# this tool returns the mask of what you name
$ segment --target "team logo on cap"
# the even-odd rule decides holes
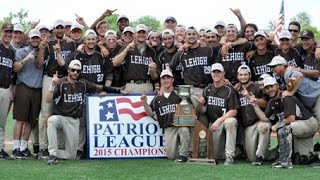
[[[309,33],[306,31],[305,31],[303,32],[303,36],[305,36]]]

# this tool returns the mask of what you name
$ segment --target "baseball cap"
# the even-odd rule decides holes
[[[206,32],[207,35],[211,34],[215,34],[219,36],[220,36],[217,30],[215,29],[208,29]]]
[[[76,23],[74,23],[71,27],[70,31],[75,30],[73,29],[78,29],[82,30],[82,26],[80,24]]]
[[[238,73],[242,70],[247,72],[251,74],[251,72],[250,68],[246,65],[243,65],[239,66],[239,67],[237,71]]]
[[[176,26],[176,29],[180,29],[184,31],[186,31],[186,27],[184,25],[180,24]]]
[[[312,31],[308,30],[304,30],[299,37],[299,38],[303,38],[314,39],[314,33]]]
[[[72,26],[74,24],[70,21],[65,21],[64,24],[64,26]]]
[[[29,39],[30,38],[35,37],[39,37],[40,39],[41,36],[40,31],[37,29],[31,29],[28,34]]]
[[[132,27],[128,26],[126,27],[125,27],[122,33],[123,35],[125,32],[129,32],[134,33],[134,29]]]
[[[108,30],[105,34],[105,38],[110,37],[117,37],[117,33],[113,30]]]
[[[85,37],[89,36],[90,34],[96,36],[97,38],[97,36],[96,32],[92,29],[87,29],[84,36]]]
[[[164,76],[168,76],[173,77],[173,75],[171,71],[167,69],[166,69],[162,71],[160,75],[160,79],[161,78]]]
[[[263,36],[261,37],[267,38],[267,34],[263,31],[257,31],[256,33],[255,31],[254,38],[256,38],[258,36]]]
[[[218,70],[222,72],[224,72],[224,69],[221,63],[214,63],[213,65],[212,63],[211,70],[211,71]]]
[[[81,62],[79,60],[75,59],[70,62],[68,67],[74,69],[81,70]]]
[[[13,31],[14,27],[13,24],[12,24],[9,22],[4,22],[1,28],[1,30],[6,31],[4,30],[9,30]]]
[[[98,29],[101,24],[107,24],[107,22],[105,21],[99,21],[96,25],[96,29]]]
[[[22,25],[20,24],[15,24],[13,30],[14,31],[24,32],[23,29]]]
[[[117,22],[118,23],[121,19],[125,19],[129,21],[128,17],[124,15],[120,15],[117,19],[116,23]]]
[[[273,77],[269,74],[263,74],[259,77],[259,81],[263,81],[264,79],[268,77]]]
[[[162,31],[162,37],[167,36],[167,35],[175,37],[175,36],[174,32],[170,29],[166,29]]]
[[[274,85],[278,83],[277,82],[275,78],[271,77],[267,77],[263,80],[264,86],[265,87],[270,85]]]
[[[43,29],[47,29],[49,32],[49,28],[47,26],[43,25],[39,25],[37,28],[39,31]]]
[[[203,27],[201,28],[200,28],[198,33],[201,34],[206,34],[206,33],[208,29],[209,28]]]
[[[279,39],[292,39],[292,34],[287,30],[282,30],[280,33]]]
[[[185,33],[187,33],[189,31],[196,31],[194,32],[198,33],[197,29],[193,26],[189,26],[186,30]]]
[[[177,23],[176,19],[174,17],[170,16],[166,18],[165,21],[165,22],[172,21],[176,23]]]
[[[136,32],[143,31],[147,32],[145,31],[147,31],[147,27],[143,24],[138,24],[136,27]]]
[[[224,21],[217,21],[214,27],[216,28],[217,26],[221,26],[226,27],[226,25]]]
[[[148,35],[147,39],[149,39],[151,35],[155,35],[161,37],[161,34],[159,32],[155,31],[150,31]]]
[[[267,64],[267,66],[271,66],[282,65],[286,65],[287,63],[287,61],[281,56],[274,56],[269,64]]]
[[[59,26],[63,26],[64,28],[64,21],[61,19],[59,19],[55,21],[53,27],[54,25],[54,29],[55,28]]]

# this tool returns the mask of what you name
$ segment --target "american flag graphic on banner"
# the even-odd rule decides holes
[[[282,28],[284,24],[284,0],[282,0],[282,3],[281,4],[279,16],[277,22],[276,28],[274,32],[274,43],[278,45],[279,43],[280,32],[282,31]]]
[[[119,121],[119,116],[124,115],[129,115],[134,121],[138,121],[142,118],[148,116],[145,111],[143,105],[143,104],[140,100],[136,102],[131,102],[133,101],[129,98],[124,97],[121,97],[117,98],[104,101],[99,104],[100,117],[100,121]]]

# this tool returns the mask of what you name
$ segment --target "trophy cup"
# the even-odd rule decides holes
[[[187,127],[193,127],[195,123],[196,117],[195,109],[194,109],[193,105],[188,102],[188,98],[190,97],[190,90],[191,86],[189,85],[180,85],[179,88],[179,93],[178,93],[182,99],[182,101],[178,104],[176,108],[176,112],[174,116],[173,123],[174,126]]]

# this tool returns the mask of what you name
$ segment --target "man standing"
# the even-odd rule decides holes
[[[12,84],[13,66],[15,57],[15,53],[14,52],[10,47],[10,42],[12,39],[13,30],[13,26],[11,23],[5,22],[4,22],[1,28],[1,32],[0,55],[0,109],[0,159],[10,159],[10,157],[7,152],[4,151],[5,141],[5,130],[7,119],[8,111],[12,97],[12,87],[10,87]]]
[[[156,57],[156,53],[154,49],[149,47],[146,43],[147,34],[147,29],[145,25],[141,24],[136,26],[135,40],[126,46],[123,46],[118,55],[114,58],[112,62],[114,66],[119,66],[123,64],[125,68],[124,74],[124,78],[126,81],[125,90],[132,93],[143,93],[144,91],[147,93],[153,92],[153,86],[151,82],[158,80],[158,75],[156,71],[156,64],[152,61],[154,61]]]
[[[36,58],[38,49],[41,39],[40,31],[37,29],[33,29],[29,31],[28,37],[30,45],[24,48],[20,49],[16,52],[16,60],[14,64],[14,71],[17,72],[17,79],[16,94],[14,100],[14,110],[13,114],[16,119],[13,132],[13,152],[12,154],[14,158],[20,158],[29,157],[31,154],[28,148],[28,142],[30,135],[32,127],[37,123],[41,107],[41,93],[43,73],[43,68],[36,67]]]
[[[204,89],[202,97],[199,99],[200,107],[202,111],[206,112],[208,119],[210,128],[213,132],[213,150],[215,159],[221,159],[225,158],[225,165],[229,165],[234,164],[235,151],[237,128],[238,123],[236,118],[239,106],[238,98],[236,92],[232,86],[226,84],[224,76],[225,76],[225,72],[223,66],[219,63],[214,63],[211,68],[211,76],[213,80],[213,84],[208,86]]]
[[[42,91],[41,114],[41,120],[39,124],[40,150],[39,154],[39,158],[48,158],[48,142],[46,124],[47,124],[47,120],[52,113],[53,103],[47,103],[45,100],[46,94],[48,93],[48,89],[51,83],[53,75],[58,71],[60,77],[66,76],[66,71],[63,66],[64,60],[70,53],[76,50],[76,46],[75,42],[68,42],[63,39],[64,35],[64,20],[55,20],[54,27],[56,38],[55,40],[49,42],[45,39],[42,40],[39,46],[39,52],[37,58],[37,63],[36,61],[38,67],[43,67],[44,69],[43,86]]]
[[[173,83],[174,79],[171,71],[167,69],[161,71],[160,78],[161,87],[163,91],[163,95],[156,95],[148,106],[147,101],[147,97],[144,95],[141,96],[141,100],[148,115],[154,117],[159,122],[160,128],[164,128],[165,140],[165,144],[166,152],[168,159],[177,159],[178,162],[187,162],[189,154],[190,134],[190,127],[176,127],[172,125],[173,121],[173,117],[175,113],[176,109],[176,105],[180,103],[181,99],[178,94],[173,91]],[[172,109],[169,111],[164,111],[164,109]]]

